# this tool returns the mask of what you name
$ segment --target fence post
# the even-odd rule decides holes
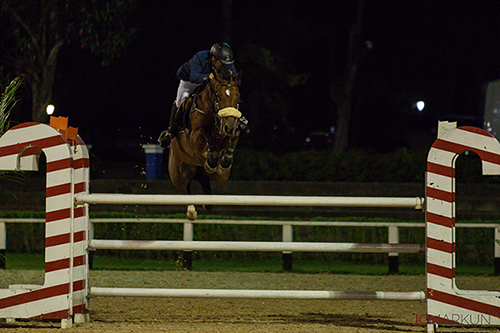
[[[389,268],[389,274],[397,274],[399,269],[399,254],[397,253],[392,253],[392,252],[388,254]],[[397,226],[389,226],[388,229],[388,239],[389,237],[388,243],[391,244],[398,244],[399,242],[399,230]]]
[[[285,271],[292,271],[293,253],[294,252],[288,251],[283,251],[282,253],[283,269]],[[282,236],[283,242],[293,242],[293,230],[292,225],[288,224],[284,224],[282,227]]]
[[[495,268],[494,273],[495,277],[500,275],[500,225],[498,225],[493,229],[495,230],[494,235],[494,262]]]
[[[183,240],[186,241],[193,241],[193,223],[187,222],[185,222],[184,225]],[[192,269],[192,251],[183,251],[183,257],[182,261],[184,270],[185,269],[190,270]]]
[[[0,269],[5,269],[6,267],[6,229],[5,222],[0,222]]]

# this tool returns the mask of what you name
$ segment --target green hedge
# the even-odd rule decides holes
[[[423,183],[426,169],[428,151],[413,151],[406,149],[401,149],[392,153],[384,154],[376,154],[363,151],[350,151],[340,154],[336,154],[330,151],[304,151],[288,153],[281,155],[277,155],[267,152],[240,149],[236,151],[231,180],[238,180],[301,181],[316,181],[320,182],[333,181],[362,182],[410,182]],[[473,153],[461,155],[457,160],[456,168],[458,181],[467,183],[498,182],[500,177],[488,177],[486,181],[482,176],[480,159]]]
[[[311,226],[295,226],[294,231],[294,241],[301,242],[343,242],[366,243],[388,243],[387,227],[333,227]],[[182,224],[154,223],[101,223],[95,225],[94,236],[97,239],[158,240],[182,240],[183,230]],[[282,241],[282,226],[225,225],[215,224],[194,224],[194,240],[229,241]],[[457,228],[457,264],[493,266],[493,229],[463,228]],[[25,252],[32,253],[44,251],[44,225],[40,223],[19,223],[7,225],[7,252]],[[295,253],[294,258],[308,260],[348,261],[354,263],[364,263],[379,264],[387,262],[387,254],[341,253]],[[240,259],[251,258],[262,259],[279,258],[282,253],[250,252],[203,252],[194,252],[194,259]],[[179,253],[174,251],[103,251],[99,250],[100,254],[128,258],[132,257],[139,258],[179,260]],[[399,228],[400,243],[413,244],[423,244],[425,239],[424,228]],[[424,264],[424,253],[420,254],[400,254],[400,264]],[[344,218],[337,220],[350,221],[367,221],[371,222],[390,221],[390,219]],[[100,214],[92,217],[132,217],[113,214]],[[219,216],[205,216],[210,219],[223,218]],[[39,213],[28,217],[41,217]],[[314,220],[326,220],[321,217]],[[167,216],[171,218],[181,216]]]

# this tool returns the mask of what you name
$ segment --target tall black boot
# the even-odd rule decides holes
[[[164,148],[169,148],[172,140],[178,133],[179,128],[177,124],[177,117],[178,109],[174,101],[171,111],[170,116],[170,121],[169,128],[161,133],[159,138],[158,141],[159,142],[161,147]]]

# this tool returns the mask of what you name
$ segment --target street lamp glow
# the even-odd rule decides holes
[[[425,102],[423,101],[418,101],[417,103],[416,101],[416,106],[418,111],[420,112],[423,111],[424,107],[425,109]]]
[[[48,115],[52,115],[54,113],[55,107],[54,105],[51,104],[47,105],[46,110],[46,111]]]

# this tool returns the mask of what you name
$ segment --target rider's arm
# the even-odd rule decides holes
[[[237,73],[234,63],[227,65],[229,70],[231,70],[233,76],[236,76],[237,74]]]
[[[195,83],[203,83],[208,81],[208,77],[210,73],[210,67],[209,67],[205,57],[204,58],[201,54],[197,54],[190,62],[190,82]]]

